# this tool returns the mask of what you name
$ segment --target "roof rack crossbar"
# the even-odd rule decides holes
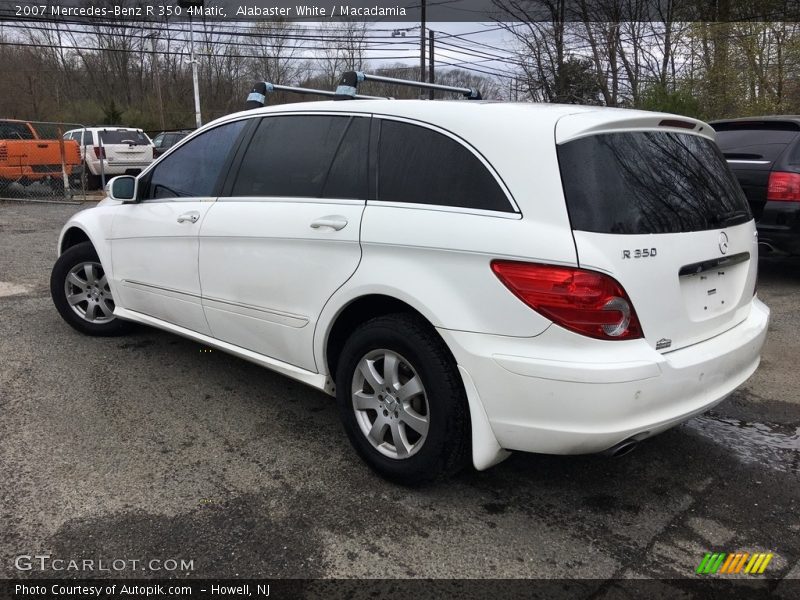
[[[265,106],[267,94],[279,91],[286,91],[301,94],[318,95],[332,97],[336,97],[337,93],[329,90],[324,90],[294,86],[286,86],[264,81],[256,83],[247,98],[245,109],[259,108]],[[353,97],[357,99],[387,99],[384,97],[357,94]]]
[[[335,93],[337,99],[341,100],[358,98],[357,89],[359,83],[365,81],[376,81],[380,82],[432,90],[438,90],[458,93],[464,95],[467,99],[478,100],[482,99],[479,89],[474,88],[458,87],[396,78],[370,74],[359,71],[347,71],[342,77]]]

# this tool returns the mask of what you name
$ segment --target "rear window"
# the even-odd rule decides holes
[[[103,145],[121,144],[134,145],[148,145],[150,142],[143,132],[123,130],[116,130],[112,131],[104,131],[98,132]]]
[[[744,223],[751,219],[748,204],[737,182],[716,145],[706,138],[689,134],[666,132],[626,132],[591,136],[566,143],[558,147],[559,162],[568,210],[573,229],[590,232],[624,234],[648,234],[699,231]]]
[[[34,139],[33,134],[27,125],[23,123],[4,121],[0,121],[0,139],[7,140],[27,140]]]
[[[748,128],[746,129],[738,129],[722,130],[717,132],[716,141],[726,158],[732,160],[768,160],[773,163],[798,136],[798,132],[789,130],[759,129]]]

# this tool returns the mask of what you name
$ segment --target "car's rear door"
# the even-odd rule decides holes
[[[122,307],[204,334],[210,333],[200,302],[201,294],[198,267],[198,234],[204,218],[215,199],[236,145],[246,126],[247,120],[237,120],[203,132],[163,159],[139,179],[139,201],[119,206],[113,219],[111,239],[114,291]]]
[[[361,255],[359,235],[367,190],[369,116],[334,114],[294,114],[263,117],[248,143],[244,143],[223,194],[210,210],[200,232],[200,278],[206,317],[214,337],[247,349],[310,370],[317,371],[313,355],[313,339],[315,324],[328,298],[356,271]]]
[[[622,284],[632,301],[647,340],[658,350],[667,351],[697,343],[726,331],[746,318],[754,291],[757,263],[757,242],[753,221],[741,190],[712,139],[700,133],[705,124],[691,121],[663,126],[661,117],[609,123],[595,123],[592,116],[574,115],[562,118],[557,127],[557,150],[566,200],[580,267],[607,272]]]

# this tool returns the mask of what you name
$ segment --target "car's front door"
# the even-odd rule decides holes
[[[211,209],[200,231],[200,276],[206,317],[214,337],[314,372],[313,341],[315,324],[328,298],[355,272],[360,260],[359,231],[367,193],[367,170],[370,117],[364,116],[306,114],[263,117],[246,148],[241,149],[238,170],[226,184],[224,192]]]
[[[198,270],[198,233],[208,210],[213,203],[233,150],[246,124],[243,119],[216,127],[198,135],[161,161],[139,179],[138,202],[120,205],[112,224],[111,249],[114,281],[119,306],[204,334],[210,333],[200,301],[201,294]]]

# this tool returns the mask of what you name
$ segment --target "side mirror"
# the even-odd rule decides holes
[[[136,196],[136,177],[128,175],[123,175],[112,178],[106,186],[107,194],[110,199],[124,202],[134,200]]]

